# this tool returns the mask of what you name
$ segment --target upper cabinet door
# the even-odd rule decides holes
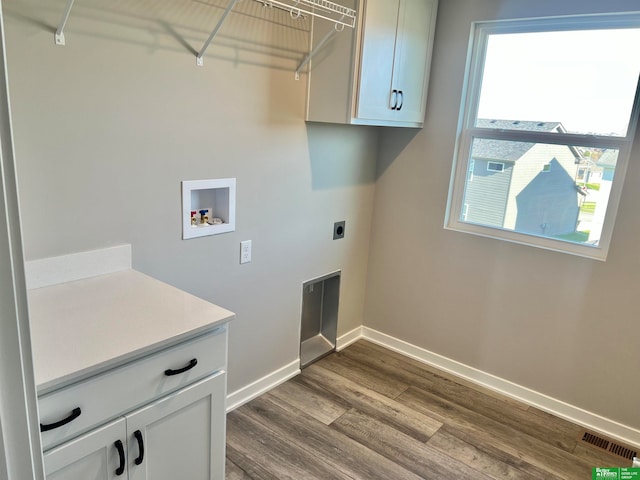
[[[126,431],[125,420],[122,418],[96,429],[47,452],[44,455],[46,480],[110,480],[127,479],[126,465],[124,456],[126,449]],[[114,444],[118,441],[122,443],[118,447]]]
[[[378,120],[383,119],[392,120],[396,112],[391,108],[396,100],[392,85],[393,79],[397,29],[400,10],[401,0],[366,0],[365,5],[361,60],[360,65],[357,110],[356,117],[360,119]]]
[[[324,54],[319,55],[311,62],[308,79],[307,121],[402,127],[423,127],[428,80],[438,0],[358,0],[358,22],[356,31],[345,31],[337,35],[326,47]],[[314,20],[312,22],[312,36],[315,45],[324,37],[329,27]]]
[[[423,122],[431,58],[433,32],[437,6],[436,0],[402,0],[398,23],[398,31],[396,43],[393,89],[398,89],[400,97],[395,119],[400,121],[415,122]]]

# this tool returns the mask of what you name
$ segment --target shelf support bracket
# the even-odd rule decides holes
[[[295,72],[295,80],[299,80],[300,74],[302,70],[309,62],[316,53],[324,47],[324,46],[333,36],[341,31],[336,28],[334,28],[327,33],[320,41],[316,46],[305,58],[299,65]]]
[[[54,36],[55,44],[63,46],[65,45],[64,29],[68,20],[69,16],[75,0],[68,0],[63,17],[56,31]]]
[[[197,66],[203,66],[203,56],[220,29],[226,18],[236,4],[240,0],[230,0],[230,1],[217,24],[199,52],[196,57],[196,62]]]

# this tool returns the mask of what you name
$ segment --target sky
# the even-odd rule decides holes
[[[488,45],[478,113],[479,118],[560,122],[570,132],[625,136],[640,73],[640,55],[636,52],[640,44],[640,28],[611,30],[527,33],[490,35]]]

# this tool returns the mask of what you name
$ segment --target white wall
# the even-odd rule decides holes
[[[339,335],[362,324],[369,236],[374,192],[377,133],[373,129],[304,124],[305,78],[295,82],[293,72],[308,48],[308,23],[297,23],[286,13],[263,8],[258,2],[240,2],[206,54],[204,67],[195,66],[195,56],[221,15],[224,2],[194,2],[189,0],[125,1],[84,0],[76,2],[65,31],[67,46],[54,46],[53,35],[67,0],[9,0],[5,4],[9,69],[26,259],[30,260],[124,243],[133,244],[133,267],[227,308],[238,314],[230,329],[229,386],[230,393],[298,358],[302,281],[342,268]],[[182,241],[180,180],[237,177],[237,229],[233,233]],[[239,243],[247,239],[253,240],[253,262],[239,266]],[[346,239],[332,241],[333,221],[346,220]]]
[[[608,260],[602,262],[444,230],[443,226],[471,21],[638,8],[637,1],[609,1],[445,0],[440,3],[425,128],[414,137],[403,131],[386,130],[381,139],[382,153],[379,157],[364,325],[636,429],[640,429],[640,388],[630,382],[640,369],[640,330],[637,325],[640,318],[640,256],[638,252],[640,189],[640,142],[635,143]]]

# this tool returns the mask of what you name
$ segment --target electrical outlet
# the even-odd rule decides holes
[[[344,221],[339,221],[341,222],[336,222],[334,223],[333,232],[333,240],[344,238],[345,232],[345,226],[346,222]]]
[[[248,263],[251,262],[252,250],[252,240],[240,241],[240,264]]]

